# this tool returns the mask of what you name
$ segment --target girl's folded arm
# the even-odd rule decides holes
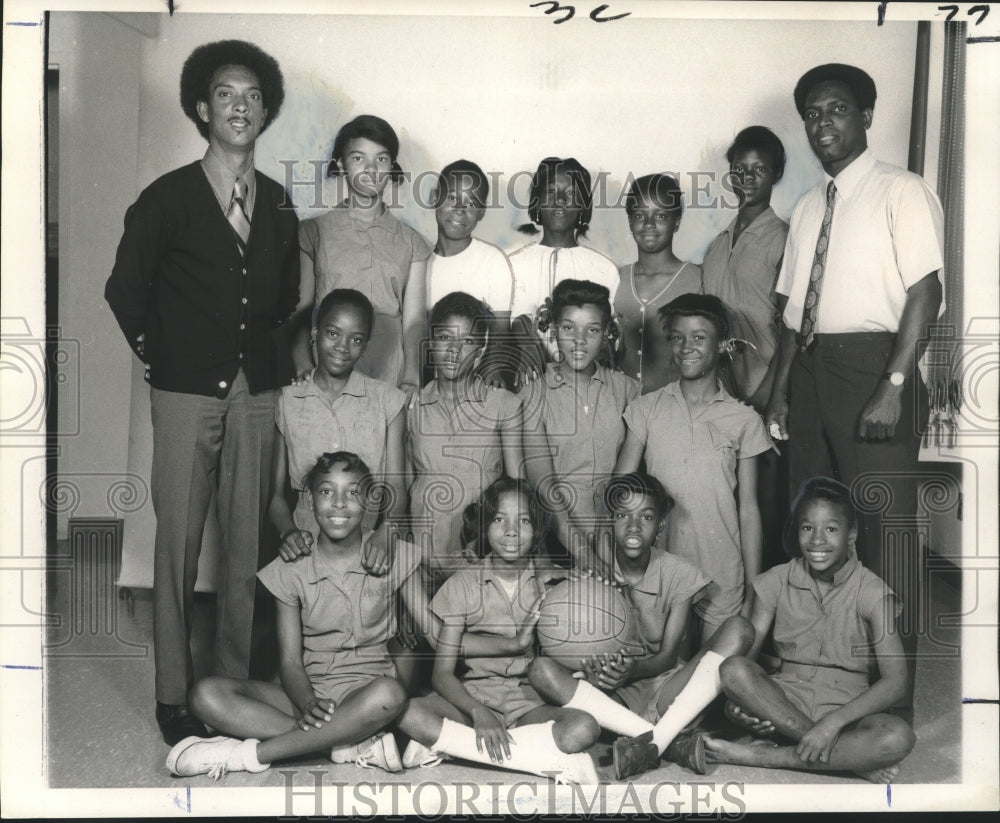
[[[282,685],[291,702],[301,711],[315,696],[303,663],[303,646],[300,611],[299,606],[276,600],[277,612],[276,617],[279,654],[279,671]]]

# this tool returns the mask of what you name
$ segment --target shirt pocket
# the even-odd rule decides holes
[[[390,637],[389,631],[394,629],[394,621],[396,604],[395,595],[390,586],[387,578],[380,578],[368,577],[361,591],[359,607],[359,617],[361,626],[369,636],[380,632],[387,641]]]
[[[711,443],[713,447],[713,452],[717,460],[726,468],[735,471],[737,459],[737,451],[738,443],[732,435],[714,423],[707,423]]]

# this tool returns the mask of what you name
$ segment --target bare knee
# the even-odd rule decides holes
[[[733,656],[724,660],[720,666],[719,673],[720,681],[726,694],[731,697],[745,694],[754,687],[752,685],[759,668],[754,662],[743,656]]]
[[[744,655],[751,647],[754,641],[756,633],[754,628],[750,621],[738,614],[726,619],[713,639],[712,650],[727,656],[738,655]]]
[[[528,676],[530,684],[538,691],[551,700],[559,690],[558,683],[562,667],[556,662],[550,658],[540,656],[534,658],[528,668]]]
[[[886,714],[881,714],[868,719],[875,732],[875,746],[882,759],[891,764],[897,763],[906,757],[912,750],[916,741],[916,737],[910,725],[900,718]]]
[[[595,744],[601,731],[597,721],[589,714],[583,711],[567,709],[564,714],[555,724],[553,730],[553,735],[558,748],[565,753],[575,753],[585,751]]]
[[[199,718],[209,722],[223,713],[231,702],[230,698],[234,691],[232,681],[228,678],[215,676],[211,676],[198,681],[192,689],[189,695],[189,704],[192,712]]]
[[[405,688],[398,680],[387,677],[378,677],[367,686],[365,695],[367,704],[366,710],[372,716],[380,716],[387,723],[396,717],[405,709],[408,698]]]

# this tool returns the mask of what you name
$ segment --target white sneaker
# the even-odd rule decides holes
[[[356,765],[365,768],[380,768],[389,772],[402,772],[402,766],[396,742],[392,733],[384,732],[375,737],[367,748],[363,749],[355,760]]]
[[[585,752],[565,755],[545,770],[553,772],[560,771],[555,777],[556,782],[562,784],[596,785],[600,783],[592,758]]]
[[[333,747],[330,752],[329,758],[334,764],[354,763],[358,757],[362,749],[367,749],[373,742],[375,738],[370,738],[351,744],[345,744]]]
[[[211,778],[217,780],[228,772],[248,771],[259,772],[268,769],[268,764],[257,763],[255,754],[246,756],[253,751],[259,741],[251,739],[245,741],[223,736],[204,738],[192,736],[184,739],[175,745],[167,755],[166,766],[172,775],[185,777],[206,774]]]
[[[430,768],[438,766],[442,761],[451,759],[448,755],[442,752],[438,752],[422,744],[415,739],[411,739],[403,753],[402,760],[402,768]]]

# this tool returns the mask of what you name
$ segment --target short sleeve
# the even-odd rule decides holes
[[[626,407],[623,417],[628,428],[644,445],[647,441],[648,435],[648,427],[651,405],[649,399],[654,395],[646,395],[637,399]]]
[[[459,622],[460,617],[463,624],[470,611],[468,584],[466,580],[466,575],[460,571],[455,573],[444,582],[432,600],[430,607],[434,614],[444,621],[454,623]]]
[[[791,266],[793,239],[800,233],[796,231],[808,195],[799,200],[792,212],[789,229],[786,234],[780,270],[775,285],[775,293],[788,297],[792,291],[794,273]]]
[[[776,610],[780,594],[786,580],[790,565],[786,563],[775,567],[757,576],[753,582],[753,588],[759,601],[772,612]]]
[[[275,424],[278,430],[287,442],[287,438],[288,440],[285,407],[285,392],[281,391],[279,395],[277,403],[275,405]]]
[[[432,253],[432,248],[420,233],[411,228],[409,229],[411,250],[411,263],[417,263],[426,262]]]
[[[667,559],[672,562],[664,564],[661,574],[666,578],[662,582],[668,594],[668,603],[672,605],[680,601],[691,598],[692,602],[696,602],[706,594],[705,590],[712,582],[703,574],[701,570],[685,560],[668,554]]]
[[[754,457],[772,448],[772,443],[766,431],[763,420],[755,411],[748,409],[749,415],[740,440],[738,457],[742,459]]]
[[[914,175],[906,175],[903,182],[892,218],[893,245],[897,264],[904,287],[908,289],[927,275],[943,268],[943,213],[940,201],[923,180]]]
[[[290,605],[299,605],[301,601],[301,595],[299,587],[295,585],[298,570],[294,565],[306,562],[306,557],[287,563],[280,558],[276,558],[256,574],[261,582],[276,599]]]
[[[385,421],[387,426],[393,422],[403,409],[406,403],[406,395],[399,389],[388,384],[383,384],[384,388],[383,402],[385,414]]]
[[[316,256],[316,251],[319,245],[319,240],[318,225],[314,219],[299,222],[299,245],[302,252],[315,262]]]
[[[865,620],[866,624],[871,625],[872,618],[878,609],[883,609],[883,619],[889,616],[884,610],[888,608],[891,612],[892,621],[897,619],[903,608],[902,600],[879,576],[867,569],[861,568],[866,575],[858,593],[857,609],[859,616]]]
[[[765,252],[765,258],[768,268],[775,272],[775,281],[780,268],[784,254],[788,231],[788,225],[781,221],[780,226],[776,227],[769,239]]]

